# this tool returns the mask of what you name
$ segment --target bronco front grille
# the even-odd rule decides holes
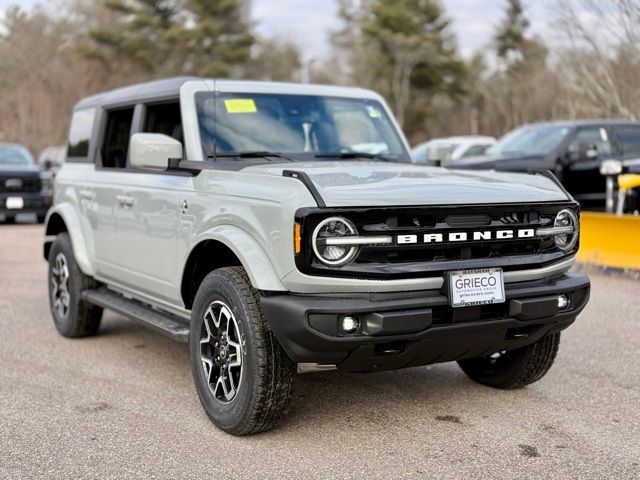
[[[528,235],[521,238],[497,238],[497,231],[528,232],[552,226],[556,214],[563,208],[578,209],[573,201],[540,205],[528,204],[451,206],[443,207],[412,207],[353,209],[332,208],[318,209],[303,209],[298,212],[297,221],[302,224],[303,236],[308,248],[296,258],[298,268],[305,273],[326,275],[371,278],[406,278],[438,275],[445,271],[466,268],[500,267],[506,270],[533,268],[552,262],[568,254],[556,249],[553,237],[543,238]],[[393,242],[381,245],[362,246],[353,262],[340,267],[328,267],[314,257],[310,243],[311,233],[317,224],[329,216],[341,216],[351,221],[356,227],[360,236],[390,236]],[[425,234],[440,241],[424,242]],[[485,237],[479,240],[473,237],[481,231]]]

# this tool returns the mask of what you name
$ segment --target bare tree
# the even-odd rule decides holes
[[[619,116],[631,119],[637,118],[640,113],[640,96],[635,86],[640,74],[640,3],[634,0],[566,0],[557,4],[555,8],[555,23],[567,46],[561,49],[561,69],[573,94],[571,109],[578,115],[609,116]]]

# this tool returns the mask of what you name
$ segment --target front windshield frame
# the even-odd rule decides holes
[[[222,158],[239,160],[242,154],[263,153],[266,158],[269,152],[283,156],[295,161],[314,161],[339,160],[344,157],[358,157],[361,153],[363,159],[377,159],[394,162],[411,163],[410,154],[405,141],[392,117],[385,106],[376,99],[360,97],[336,96],[317,94],[261,93],[245,92],[214,92],[200,91],[195,93],[195,105],[199,134],[204,158]],[[286,141],[281,141],[282,145],[276,145],[278,136],[258,138],[246,134],[244,140],[251,144],[249,148],[238,148],[229,141],[223,146],[224,139],[219,134],[219,129],[224,125],[228,129],[232,117],[226,101],[237,102],[238,118],[244,113],[255,114],[263,101],[295,102],[295,96],[301,101],[318,107],[301,113],[299,118],[285,109],[281,111],[282,117],[274,125],[289,127],[283,120],[300,121],[291,130],[297,136],[298,148],[287,148]],[[370,125],[361,125],[361,128],[369,128],[365,135],[377,141],[359,144],[351,144],[347,149],[341,142],[341,133],[347,129],[339,129],[336,117],[328,117],[337,112],[337,107],[329,111],[330,106],[343,104],[350,108],[350,102],[356,108],[342,112],[348,114],[361,114],[368,111]],[[344,148],[320,148],[322,143],[315,138],[315,144],[308,148],[308,134],[302,126],[304,113],[319,119],[317,124],[310,127],[320,129],[325,136],[325,143],[331,143]],[[254,117],[252,126],[254,130],[261,120]],[[221,110],[227,123],[223,124]],[[242,132],[245,125],[235,131]]]
[[[560,147],[570,136],[572,128],[568,126],[558,125],[525,125],[509,132],[502,137],[485,151],[485,156],[507,156],[511,155],[528,156],[534,156],[547,155]]]
[[[10,146],[4,146],[0,145],[0,167],[27,167],[35,165],[35,161],[30,152],[25,147],[9,145]],[[9,158],[15,161],[5,161]]]

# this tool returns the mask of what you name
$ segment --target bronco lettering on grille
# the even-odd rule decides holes
[[[426,233],[422,235],[412,234],[397,235],[396,240],[397,244],[433,243],[478,241],[520,239],[526,239],[535,237],[535,229],[526,228],[528,229],[506,230],[490,230],[467,232],[452,232],[447,234],[439,233]]]

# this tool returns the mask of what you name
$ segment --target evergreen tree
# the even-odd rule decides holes
[[[495,37],[496,50],[498,57],[502,59],[508,68],[512,68],[516,67],[524,61],[527,40],[524,35],[530,24],[525,15],[524,9],[521,0],[508,0],[504,18],[498,27]]]
[[[248,58],[254,39],[250,32],[244,0],[106,0],[106,8],[118,15],[118,24],[115,28],[97,29],[90,32],[95,45],[84,53],[108,62],[112,60],[126,62],[145,71],[149,77],[185,74],[209,76],[226,76],[235,74],[234,68],[245,63]]]
[[[249,59],[250,49],[255,40],[250,32],[249,20],[246,16],[245,0],[186,0],[187,10],[186,15],[187,21],[173,27],[168,34],[168,38],[171,44],[175,46],[180,62],[178,66],[182,73],[191,73],[204,76],[240,76],[239,68],[233,68],[241,66]]]
[[[117,24],[112,28],[105,28],[95,29],[90,32],[90,36],[94,41],[94,45],[84,48],[83,52],[88,56],[100,59],[106,64],[123,60],[132,64],[151,74],[163,72],[172,49],[167,37],[167,33],[177,22],[178,4],[172,1],[162,0],[105,0],[105,7],[119,18]]]
[[[389,98],[397,118],[409,133],[419,128],[430,111],[431,97],[440,94],[453,95],[463,90],[461,81],[465,71],[464,63],[457,56],[456,49],[448,30],[449,24],[436,0],[399,0],[392,2],[384,0],[363,0],[360,4],[347,0],[340,2],[340,13],[347,26],[339,35],[337,43],[345,49],[357,45],[351,58],[356,57],[352,64],[362,71],[359,76],[372,78],[368,83]],[[368,53],[364,58],[362,53]]]
[[[546,67],[546,61],[548,50],[541,40],[534,38],[528,38],[526,34],[529,25],[521,0],[508,0],[503,21],[499,25],[494,37],[497,56],[503,61],[505,69],[494,74],[490,80],[493,85],[501,90],[503,101],[498,109],[503,112],[505,126],[511,128],[530,120],[531,112],[533,108],[528,99],[534,98],[540,86],[532,79],[543,78],[548,71]],[[554,79],[550,76],[546,80],[551,83]]]

